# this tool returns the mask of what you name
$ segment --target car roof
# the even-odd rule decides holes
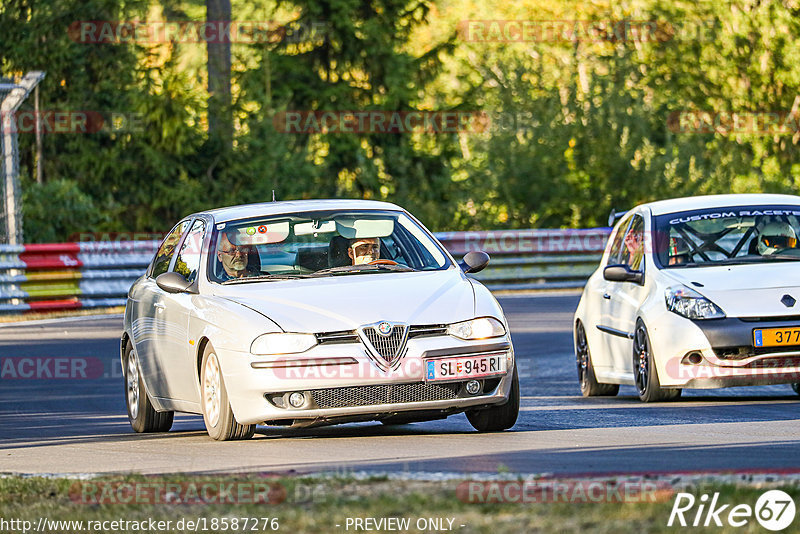
[[[191,216],[207,214],[212,216],[215,222],[225,222],[252,217],[280,215],[307,212],[334,210],[381,210],[402,211],[401,207],[391,203],[379,201],[343,199],[320,199],[318,200],[299,200],[267,202],[232,206],[214,209],[196,213]]]
[[[800,197],[792,195],[774,194],[728,194],[724,195],[713,195],[690,197],[662,200],[644,204],[640,207],[649,208],[654,216],[684,211],[721,207],[729,207],[743,205],[800,205]]]

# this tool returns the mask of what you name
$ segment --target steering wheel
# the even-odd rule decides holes
[[[377,259],[372,261],[371,261],[367,264],[370,265],[397,265],[399,264],[395,261],[387,259]]]

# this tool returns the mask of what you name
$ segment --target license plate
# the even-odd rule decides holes
[[[800,345],[800,327],[786,327],[784,328],[758,329],[753,330],[754,342],[754,347],[764,347],[787,346]]]
[[[484,355],[434,359],[426,361],[426,381],[436,381],[453,380],[465,378],[477,378],[501,374],[505,374],[507,368],[505,353],[495,355]]]

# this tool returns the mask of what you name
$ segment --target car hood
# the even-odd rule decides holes
[[[795,315],[800,315],[800,262],[787,261],[782,263],[704,267],[664,270],[667,278],[683,284],[695,290],[719,306],[730,317],[765,317]],[[780,301],[787,294],[797,301],[792,307],[788,307]]]
[[[309,333],[351,330],[363,325],[383,321],[401,322],[411,324],[436,324],[456,322],[473,318],[475,306],[474,290],[468,280],[456,268],[443,271],[341,275],[319,278],[239,284],[215,287],[214,295],[242,304],[261,313],[275,322],[285,331]]]

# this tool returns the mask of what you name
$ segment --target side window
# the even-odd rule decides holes
[[[154,278],[167,271],[169,265],[181,236],[188,226],[189,221],[184,221],[175,226],[163,241],[157,252],[153,263],[153,267],[150,276]]]
[[[624,248],[622,252],[621,263],[628,265],[633,270],[641,270],[644,253],[644,221],[642,217],[637,214],[624,238]]]
[[[196,278],[199,269],[205,229],[205,223],[201,220],[196,220],[183,243],[175,263],[174,271],[184,276],[188,281],[193,282]]]
[[[613,239],[613,240],[608,258],[608,265],[612,265],[621,263],[619,259],[621,250],[623,249],[623,239],[626,233],[626,229],[628,228],[631,216],[627,216],[621,223],[618,228],[618,230]]]

